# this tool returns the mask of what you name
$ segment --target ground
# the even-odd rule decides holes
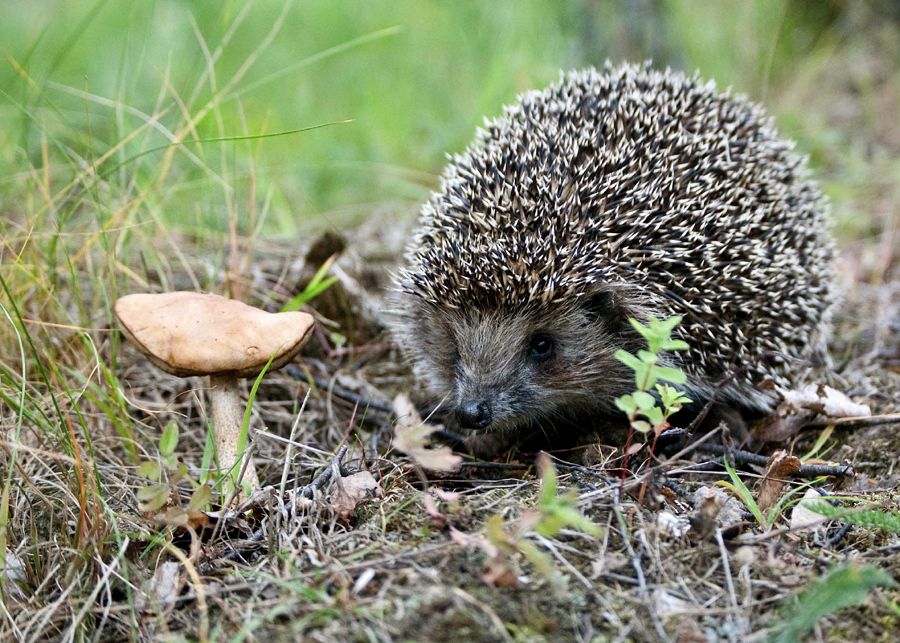
[[[284,174],[317,175],[310,202],[323,204],[325,234],[301,234],[295,211],[308,195],[301,183],[278,184],[279,164],[256,164],[259,140],[222,142],[215,138],[265,131],[266,101],[250,102],[241,127],[210,126],[226,94],[279,74],[279,58],[257,77],[238,78],[258,50],[234,54],[218,77],[161,82],[142,113],[115,103],[102,118],[90,111],[105,104],[70,79],[54,86],[28,75],[27,56],[10,43],[11,78],[29,100],[3,102],[0,156],[9,166],[0,179],[0,556],[0,640],[89,641],[763,641],[895,641],[900,635],[897,492],[900,463],[900,263],[896,245],[900,226],[900,25],[888,4],[873,1],[787,15],[793,21],[827,21],[812,47],[801,46],[810,31],[783,28],[797,47],[766,49],[766,7],[752,13],[759,23],[733,22],[746,37],[732,47],[731,30],[716,31],[704,63],[685,53],[679,60],[718,78],[740,78],[801,144],[832,204],[842,298],[833,318],[830,361],[807,376],[871,407],[873,420],[810,418],[757,445],[759,454],[730,451],[738,473],[729,477],[713,448],[666,454],[646,469],[647,450],[635,453],[623,474],[620,443],[598,444],[571,463],[571,454],[551,454],[553,466],[535,452],[503,452],[486,464],[467,460],[454,470],[428,473],[394,447],[396,395],[408,394],[424,413],[434,404],[410,370],[387,330],[388,293],[418,204],[437,183],[438,168],[419,169],[426,146],[436,156],[463,145],[500,82],[453,91],[462,126],[453,132],[440,95],[426,104],[438,107],[422,117],[427,92],[412,83],[396,96],[411,111],[378,115],[394,127],[379,138],[408,155],[386,174],[372,150],[352,208],[342,209],[334,174],[295,166]],[[162,374],[123,339],[111,308],[118,295],[137,291],[210,290],[275,312],[303,292],[332,255],[334,284],[303,304],[319,324],[300,359],[262,379],[251,404],[252,451],[265,489],[242,502],[211,470],[205,380]],[[331,95],[339,80],[364,91],[388,58],[371,57],[326,69],[309,95],[331,100],[327,114],[287,119],[283,128],[342,119],[346,103],[367,105],[369,93]],[[698,16],[647,2],[648,15],[621,13],[630,27],[622,56],[640,60],[647,16],[689,29]],[[827,495],[835,516],[813,529],[796,502],[809,484]],[[589,52],[607,15],[584,4],[578,19],[594,18],[576,43]],[[371,203],[363,188],[403,182],[406,201]],[[802,458],[804,470],[766,475],[770,457],[782,450]],[[294,159],[306,154],[312,139],[276,138]],[[317,158],[346,152],[351,143],[323,139]],[[420,46],[395,45],[422,57],[428,34],[410,27]],[[221,31],[258,15],[226,12]],[[375,25],[370,40],[379,41],[401,30]],[[782,504],[752,513],[766,492]],[[310,22],[306,14],[285,13],[295,30]],[[75,64],[74,45],[52,63]],[[262,235],[265,218],[278,220],[277,234]],[[213,4],[196,9],[204,35],[203,12],[218,17]],[[161,69],[149,38],[145,56]],[[190,101],[176,93],[197,82]],[[275,88],[296,100],[286,79]],[[468,36],[469,15],[454,15]],[[552,75],[562,55],[552,51]]]
[[[175,456],[187,469],[179,476],[164,459],[167,449],[130,454],[108,416],[96,418],[107,427],[68,454],[50,453],[26,430],[15,466],[23,481],[10,515],[17,572],[6,580],[6,631],[24,639],[93,632],[102,640],[384,640],[481,641],[660,640],[754,640],[789,620],[798,590],[844,564],[876,566],[896,579],[897,531],[832,522],[822,530],[790,532],[792,508],[779,509],[769,530],[757,525],[745,506],[728,519],[724,509],[704,536],[700,517],[704,488],[726,479],[721,468],[704,473],[683,473],[685,463],[713,458],[703,454],[660,463],[648,473],[635,464],[623,483],[611,452],[594,468],[557,463],[559,490],[575,494],[572,504],[599,529],[593,534],[569,523],[542,535],[540,525],[551,511],[540,498],[533,453],[501,456],[492,468],[468,463],[459,471],[428,476],[390,446],[393,428],[390,403],[396,393],[424,397],[377,315],[385,290],[385,268],[355,252],[372,241],[352,237],[339,262],[341,279],[312,307],[326,330],[354,336],[355,351],[335,351],[322,335],[313,338],[299,363],[265,378],[254,401],[255,455],[263,484],[277,489],[226,516],[215,499],[187,521],[166,515],[173,506],[186,506],[202,473],[204,381],[176,378],[158,371],[127,343],[109,341],[99,348],[101,361],[115,366],[137,444],[157,444],[160,429],[174,420],[181,429]],[[896,412],[900,377],[892,367],[898,354],[898,285],[891,281],[875,286],[859,285],[845,297],[834,322],[838,331],[832,351],[841,361],[822,375],[879,413]],[[882,508],[894,507],[899,450],[895,424],[876,424],[836,430],[818,450],[822,462],[850,464],[849,475],[814,478],[818,488],[839,498],[872,501]],[[825,640],[894,640],[900,627],[896,592],[886,580],[855,608],[822,618],[814,627]],[[161,462],[174,484],[163,506],[140,512],[141,490],[152,484],[135,473],[141,461]],[[284,259],[261,258],[257,274],[274,275],[302,290],[309,268],[286,252]],[[346,509],[336,508],[335,491],[356,470],[371,472],[377,484]],[[291,495],[334,464],[331,454],[344,444],[341,479],[317,483],[313,500],[290,510]],[[810,451],[825,427],[817,426],[762,449],[767,454],[784,447],[798,455]],[[83,474],[75,488],[60,489],[58,473],[71,466]],[[666,521],[678,517],[695,520],[693,531],[674,534]],[[765,468],[741,464],[747,484],[753,489]],[[82,545],[79,565],[67,564],[64,578],[51,575]],[[424,503],[424,489],[455,492]],[[286,469],[286,496],[276,492]],[[273,286],[247,283],[252,293]]]

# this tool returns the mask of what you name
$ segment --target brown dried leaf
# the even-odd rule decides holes
[[[760,485],[760,489],[757,498],[757,505],[763,515],[767,515],[780,499],[785,485],[790,475],[800,469],[801,463],[799,459],[783,450],[779,450],[772,454],[767,464],[765,475]]]
[[[331,490],[330,501],[340,519],[347,519],[354,511],[359,503],[373,497],[381,497],[383,493],[374,477],[367,471],[361,471],[349,476],[337,479]]]
[[[857,417],[866,417],[871,415],[871,409],[866,405],[855,403],[843,393],[827,386],[815,384],[809,384],[800,389],[788,391],[778,389],[784,399],[776,410],[775,419],[761,430],[754,433],[754,439],[767,442],[780,442],[794,436],[817,415],[821,415],[832,418]]]
[[[443,517],[439,510],[435,501],[434,497],[427,493],[422,498],[424,507],[427,514],[432,517],[438,519],[442,519]]]
[[[160,484],[158,485],[152,485],[140,488],[136,493],[136,496],[139,501],[138,506],[138,510],[143,513],[156,512],[169,502],[170,488],[168,484]]]
[[[405,453],[420,466],[426,469],[434,471],[451,471],[459,467],[463,457],[453,454],[449,446],[429,448],[431,434],[443,427],[426,425],[406,394],[400,394],[395,399],[393,405],[398,421],[395,427],[395,436],[392,441],[393,447]]]
[[[828,386],[809,384],[801,389],[792,391],[782,391],[784,403],[794,410],[809,410],[832,418],[855,417],[863,417],[871,415],[871,409],[867,405],[854,403],[847,395]]]
[[[487,569],[481,579],[487,584],[500,587],[513,588],[519,587],[520,585],[516,571],[513,567],[513,561],[505,557],[497,557],[488,561]]]
[[[189,519],[188,515],[181,507],[171,507],[165,512],[158,515],[157,518],[172,526],[187,526]]]
[[[168,561],[170,562],[162,562],[155,570],[151,583],[151,592],[159,607],[168,608],[174,605],[184,585],[184,575],[180,573],[181,567],[180,563]],[[155,610],[155,607],[149,608]]]

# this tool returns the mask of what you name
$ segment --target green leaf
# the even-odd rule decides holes
[[[188,509],[191,511],[201,511],[205,509],[208,504],[212,494],[212,490],[208,484],[203,484],[194,491],[189,502]]]
[[[337,281],[337,277],[333,276],[326,279],[325,275],[337,257],[337,253],[328,258],[322,265],[304,289],[303,291],[282,307],[281,312],[286,312],[298,310],[306,303],[325,291]]]
[[[164,455],[169,455],[173,454],[177,446],[179,437],[179,432],[177,424],[175,421],[170,421],[166,426],[160,440],[160,452]]]
[[[665,384],[657,384],[656,388],[660,396],[660,400],[666,409],[672,409],[687,404],[689,404],[693,401],[687,397],[679,390]]]
[[[643,325],[634,318],[629,318],[629,321],[632,326],[643,338],[649,342],[652,336],[652,332],[650,328]],[[652,319],[656,319],[652,315],[651,316]]]
[[[675,384],[684,384],[686,381],[686,374],[679,369],[669,367],[653,366],[651,369],[651,378],[653,378],[669,382]]]
[[[656,406],[656,399],[649,393],[642,391],[635,391],[633,398],[638,408],[643,412]]]
[[[895,533],[900,533],[900,516],[874,507],[870,509],[854,513],[846,513],[847,508],[833,506],[823,501],[818,502],[803,502],[804,506],[810,510],[825,516],[839,516],[841,521],[871,529],[880,529]]]
[[[813,581],[800,595],[797,602],[786,616],[781,623],[777,625],[768,640],[773,643],[789,643],[800,640],[815,627],[816,623],[822,618],[845,608],[864,602],[871,588],[877,586],[897,586],[892,578],[882,569],[872,566],[859,567],[851,564],[833,570],[825,578]]]
[[[161,469],[158,463],[151,461],[144,461],[139,466],[136,472],[138,476],[154,481],[158,482],[161,476]]]
[[[633,370],[641,369],[645,367],[642,362],[636,357],[625,351],[620,349],[614,353],[614,357],[621,362]]]
[[[647,418],[653,427],[658,427],[665,423],[665,418],[663,412],[659,407],[654,406],[646,410],[642,410],[642,414]]]
[[[236,461],[229,473],[230,480],[236,480],[241,469],[243,456],[247,446],[250,420],[252,415],[252,408],[258,388],[262,380],[269,368],[272,362],[281,350],[281,346],[275,351],[255,380],[248,397],[248,400],[240,431],[238,436]],[[248,493],[249,485],[248,480],[242,480],[242,487],[248,496],[252,492],[252,488]]]
[[[161,457],[161,462],[164,467],[169,470],[173,470],[177,469],[178,465],[178,461],[177,457],[173,454],[162,454]]]
[[[537,462],[541,478],[540,504],[543,506],[553,502],[556,498],[558,486],[557,473],[549,457],[545,453],[540,453]]]
[[[644,421],[637,420],[630,423],[634,430],[644,434],[649,433],[652,429],[651,425]]]
[[[629,418],[633,417],[637,410],[637,404],[632,395],[624,395],[614,400],[616,407],[623,411]]]
[[[745,504],[761,527],[765,528],[766,521],[754,498],[752,493],[746,485],[740,478],[735,469],[724,459],[723,463],[729,476],[731,483],[720,481],[715,484],[729,489]]]
[[[682,340],[670,340],[663,343],[660,350],[686,350],[689,348],[689,344]]]
[[[644,326],[635,320],[631,319],[629,320],[634,328],[638,331],[647,342],[651,353],[657,354],[663,350],[667,349],[682,350],[688,346],[679,340],[671,340],[671,331],[681,322],[682,317],[676,315],[661,321],[652,314],[648,316],[649,326]]]
[[[138,489],[136,496],[139,500],[138,509],[142,512],[155,512],[165,505],[168,501],[170,494],[170,489],[168,484],[161,484],[159,485],[149,486]]]

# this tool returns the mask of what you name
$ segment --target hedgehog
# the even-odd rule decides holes
[[[689,350],[664,358],[687,374],[686,394],[698,405],[722,407],[724,417],[760,416],[771,411],[776,400],[769,384],[787,387],[803,368],[824,355],[823,340],[834,295],[832,281],[834,251],[827,229],[826,204],[792,142],[782,139],[760,106],[693,76],[640,64],[606,65],[602,72],[592,68],[571,72],[543,91],[528,91],[494,120],[487,119],[465,152],[450,157],[438,190],[424,206],[396,282],[398,340],[431,390],[452,405],[451,427],[510,434],[532,426],[548,435],[578,434],[615,415],[614,398],[635,390],[634,374],[613,356],[619,348],[634,353],[647,346],[628,321],[683,316],[674,336],[687,341]]]

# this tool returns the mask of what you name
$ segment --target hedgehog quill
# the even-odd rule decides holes
[[[633,353],[645,346],[627,320],[684,315],[675,335],[689,343],[691,349],[668,359],[688,374],[687,394],[701,405],[715,396],[716,404],[739,413],[764,413],[774,408],[773,394],[757,386],[767,379],[786,387],[807,361],[820,355],[833,294],[833,248],[828,235],[823,200],[791,142],[782,139],[759,106],[742,97],[718,92],[714,84],[669,70],[627,64],[572,72],[545,90],[526,92],[498,118],[487,120],[465,152],[453,156],[443,175],[440,189],[422,208],[418,227],[398,279],[399,340],[430,388],[453,403],[456,423],[464,429],[515,434],[529,426],[554,435],[590,430],[598,418],[614,415],[613,399],[634,389],[633,373],[612,356],[620,348]]]

